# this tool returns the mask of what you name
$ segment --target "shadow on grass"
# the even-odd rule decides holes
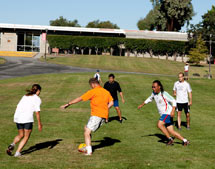
[[[64,140],[62,139],[55,139],[57,140],[43,142],[41,143],[36,144],[33,146],[32,146],[28,149],[21,152],[22,155],[29,154],[35,151],[36,151],[47,148],[51,149],[53,148],[60,143],[60,141]]]
[[[164,144],[167,144],[168,142],[168,140],[165,135],[156,133],[157,134],[151,134],[143,136],[142,137],[154,136],[160,139],[160,140],[157,141]],[[183,143],[177,142],[175,142],[175,140],[173,145],[176,144],[181,144]],[[176,139],[174,138],[173,138],[174,140]]]
[[[119,121],[119,117],[117,116],[112,116],[114,117],[109,117],[108,119],[108,123],[109,122],[115,121],[113,120]],[[127,118],[126,117],[122,117],[123,120],[127,120]]]
[[[93,141],[91,142],[96,143],[100,143],[100,144],[92,146],[93,151],[96,151],[94,150],[99,149],[105,147],[112,146],[116,143],[122,142],[121,141],[117,139],[113,139],[109,137],[104,137],[104,139],[103,140]]]
[[[195,64],[189,65],[192,67],[204,67],[204,65],[196,64],[198,65]]]

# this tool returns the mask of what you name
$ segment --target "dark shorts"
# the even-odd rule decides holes
[[[160,118],[159,120],[164,122],[166,127],[169,127],[167,126],[173,125],[173,119],[170,115],[166,114],[163,114]]]
[[[184,108],[184,111],[186,114],[190,112],[190,105],[189,107],[188,103],[177,103],[177,111],[182,111]]]
[[[114,100],[114,107],[119,107],[119,103],[118,100]]]
[[[33,123],[16,123],[18,130],[26,129],[27,130],[32,130],[33,127]]]

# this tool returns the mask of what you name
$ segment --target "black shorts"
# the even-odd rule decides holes
[[[177,103],[177,111],[182,111],[184,108],[184,111],[186,114],[190,112],[190,105],[189,107],[188,103]]]
[[[18,130],[24,129],[28,130],[32,130],[33,126],[33,123],[32,122],[30,123],[16,123]]]

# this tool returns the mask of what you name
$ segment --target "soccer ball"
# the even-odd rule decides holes
[[[87,152],[86,148],[86,144],[85,143],[81,143],[78,147],[78,151],[81,152],[86,153]]]

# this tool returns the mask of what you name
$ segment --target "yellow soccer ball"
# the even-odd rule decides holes
[[[81,152],[85,153],[87,151],[86,148],[86,144],[85,143],[81,143],[78,147],[78,151]]]

